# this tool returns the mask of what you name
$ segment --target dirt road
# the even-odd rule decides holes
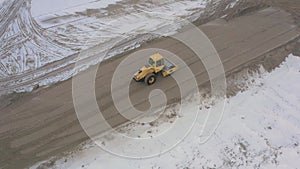
[[[79,124],[74,110],[72,98],[72,81],[69,80],[44,90],[36,91],[19,99],[14,103],[3,108],[0,112],[1,117],[0,122],[0,168],[21,168],[40,160],[68,149],[73,146],[87,139],[86,135]],[[273,8],[269,8],[234,19],[227,22],[221,19],[213,21],[199,27],[200,29],[204,31],[214,44],[223,62],[226,73],[229,73],[254,60],[276,48],[296,39],[300,36],[300,32],[294,24],[293,17],[289,14],[279,9]],[[117,58],[102,65],[98,72],[96,79],[96,94],[99,106],[107,120],[113,126],[123,123],[127,120],[118,114],[112,102],[110,94],[110,87],[111,77],[115,69],[118,65],[126,56]],[[209,80],[205,68],[201,62],[190,49],[174,39],[169,38],[165,38],[144,45],[140,48],[159,48],[167,50],[181,57],[189,66],[196,76],[198,84],[203,84]],[[136,108],[145,109],[150,105],[147,101],[149,92],[154,89],[159,88],[166,92],[169,101],[174,101],[179,95],[177,87],[172,85],[174,81],[171,77],[163,79],[159,79],[155,85],[148,87],[140,83],[131,83],[130,89],[131,99],[134,104],[139,103]],[[142,64],[140,61],[135,64]]]

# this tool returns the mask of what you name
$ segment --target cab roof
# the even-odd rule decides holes
[[[160,60],[164,58],[161,54],[157,53],[150,56],[150,58],[154,60],[155,61],[156,61]]]

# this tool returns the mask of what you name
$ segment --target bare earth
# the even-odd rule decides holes
[[[34,91],[32,94],[23,96],[12,104],[3,107],[0,111],[1,118],[0,123],[0,168],[22,168],[43,159],[64,151],[81,142],[88,138],[82,129],[78,121],[74,110],[72,98],[72,81],[68,80],[59,84],[46,89]],[[296,26],[293,17],[288,13],[276,8],[269,8],[227,21],[219,19],[200,26],[199,28],[204,31],[214,44],[220,56],[227,75],[254,61],[259,59],[267,53],[299,38],[300,32]],[[104,63],[99,70],[96,79],[96,94],[99,106],[107,120],[113,126],[127,122],[125,118],[118,114],[111,100],[110,91],[111,77],[115,69],[118,65],[126,56],[126,55]],[[165,38],[142,46],[142,48],[159,48],[167,50],[181,57],[189,66],[196,75],[199,86],[209,81],[205,68],[201,62],[190,49],[174,39],[169,38]],[[177,101],[179,95],[177,86],[173,86],[175,80],[170,77],[162,79],[160,77],[155,85],[147,87],[142,83],[131,82],[130,91],[132,102],[140,109],[145,109],[149,107],[148,99],[148,95],[150,91],[157,88],[166,92],[169,102]],[[133,64],[140,66],[148,56],[143,56],[142,59]],[[107,128],[101,128],[104,132]]]

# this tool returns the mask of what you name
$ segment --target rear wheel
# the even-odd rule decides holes
[[[155,83],[156,82],[156,78],[155,74],[150,74],[145,77],[145,82],[147,85],[151,85]]]

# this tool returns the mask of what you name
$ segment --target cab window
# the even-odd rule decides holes
[[[151,57],[149,60],[149,64],[153,67],[155,67],[155,63]]]
[[[157,65],[156,66],[158,67],[163,65],[163,59],[162,59],[158,61],[157,60]]]

